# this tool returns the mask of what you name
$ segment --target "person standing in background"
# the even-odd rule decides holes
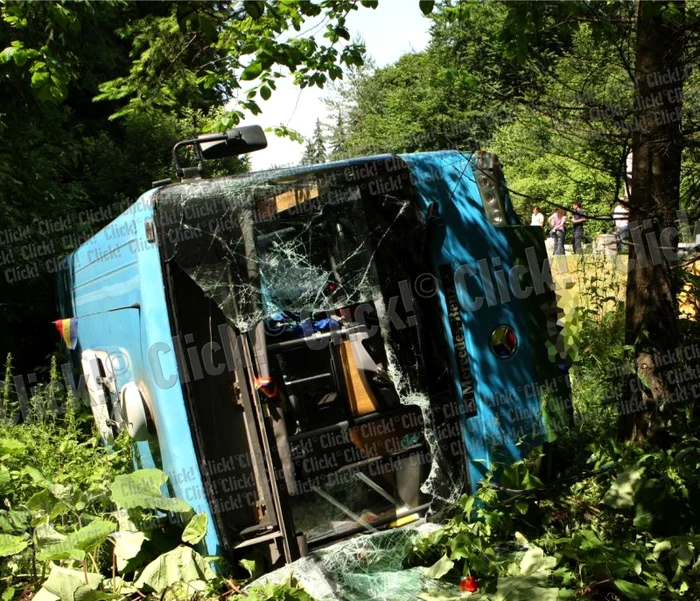
[[[620,198],[618,199],[618,203],[613,210],[613,219],[615,226],[615,232],[617,244],[617,251],[621,252],[623,242],[629,238],[629,210],[625,203],[627,201]]]
[[[571,219],[573,226],[573,252],[576,254],[582,254],[583,252],[582,244],[584,229],[584,224],[587,220],[585,212],[582,208],[581,202],[573,202],[573,211]]]
[[[550,227],[550,236],[554,236],[555,242],[553,254],[556,255],[564,255],[565,253],[564,245],[565,235],[566,211],[560,208],[555,210],[549,218],[548,222]]]
[[[534,206],[532,210],[531,226],[538,226],[542,228],[544,225],[544,216],[541,212],[538,206]]]

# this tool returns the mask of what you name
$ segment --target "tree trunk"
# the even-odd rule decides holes
[[[629,219],[631,236],[629,247],[625,334],[626,344],[634,347],[632,360],[637,373],[628,379],[628,403],[619,418],[618,433],[621,439],[639,441],[652,435],[657,431],[659,407],[679,392],[668,381],[664,371],[675,368],[673,364],[664,367],[658,359],[674,352],[679,344],[676,293],[672,271],[672,252],[668,248],[677,248],[678,238],[675,230],[668,230],[662,235],[665,228],[675,227],[679,205],[680,166],[683,143],[680,125],[682,102],[684,36],[682,30],[686,9],[682,2],[647,2],[638,0],[635,72],[635,118],[632,142],[633,164]]]

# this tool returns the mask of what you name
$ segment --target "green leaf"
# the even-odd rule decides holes
[[[4,466],[0,465],[0,491],[5,491],[8,487],[12,481],[12,477],[9,469]]]
[[[69,502],[72,501],[72,487],[60,484],[51,484],[47,486],[47,487],[50,492],[58,499],[65,502]]]
[[[5,557],[17,554],[24,550],[28,546],[29,542],[24,537],[5,534],[0,534],[0,557]]]
[[[57,596],[63,601],[96,601],[97,597],[96,590],[100,585],[104,578],[100,574],[92,573],[85,573],[81,571],[64,568],[57,566],[53,566],[49,577],[43,586],[48,592]]]
[[[50,83],[50,74],[46,71],[42,71],[38,70],[32,74],[31,82],[32,86],[38,88],[43,87]]]
[[[256,579],[265,573],[265,567],[260,559],[261,558],[253,559],[244,559],[239,560],[239,564],[248,571],[250,580],[254,580]]]
[[[60,598],[42,587],[34,596],[31,601],[60,601]]]
[[[241,80],[246,81],[252,80],[257,78],[263,71],[263,67],[262,63],[258,61],[254,61],[245,68],[240,77]]]
[[[624,580],[617,579],[612,582],[617,589],[631,601],[652,601],[660,599],[657,591],[646,586],[634,583]]]
[[[268,100],[271,96],[271,91],[269,87],[265,85],[260,88],[260,93],[261,97],[265,100]]]
[[[420,0],[419,5],[420,9],[425,16],[429,15],[433,11],[435,3],[434,0]]]
[[[675,555],[679,565],[682,567],[688,567],[692,562],[694,558],[694,551],[688,543],[684,543],[675,551]]]
[[[660,556],[663,552],[668,551],[672,549],[672,542],[668,540],[664,540],[659,542],[654,546],[653,553],[655,559],[658,560]]]
[[[34,534],[36,542],[39,547],[43,547],[64,541],[68,537],[64,534],[60,533],[53,528],[47,519],[47,520],[35,527]]]
[[[0,455],[13,455],[24,452],[26,450],[26,446],[22,443],[16,440],[7,438],[0,438]],[[8,49],[7,48],[3,51],[3,55]]]
[[[204,513],[199,513],[192,517],[192,518],[187,525],[182,535],[182,541],[186,543],[195,544],[199,543],[206,535],[208,522],[207,515]]]
[[[603,498],[603,503],[614,508],[619,509],[632,507],[634,504],[635,493],[638,488],[643,470],[635,466],[619,474]]]
[[[375,9],[378,7],[378,0],[361,0],[361,5],[366,8]]]
[[[75,532],[71,533],[62,541],[44,549],[39,553],[37,557],[40,561],[44,561],[64,559],[82,559],[85,555],[85,553],[105,542],[110,534],[116,530],[116,523],[101,519],[97,519]]]
[[[243,4],[246,11],[253,19],[257,20],[263,15],[265,6],[263,1],[257,0],[244,0]]]
[[[447,555],[443,555],[438,561],[429,568],[425,569],[424,575],[428,578],[435,579],[439,579],[446,575],[454,566],[454,562],[447,557]]]
[[[635,508],[636,511],[635,516],[633,523],[635,527],[641,530],[648,531],[653,527],[654,517],[653,513],[645,509],[641,504],[637,504]]]
[[[144,469],[128,474],[117,476],[111,486],[112,500],[123,508],[128,509],[140,508],[145,509],[158,509],[178,513],[187,513],[193,510],[183,499],[164,497],[160,489],[167,481],[167,475],[159,469]]]
[[[29,475],[35,483],[42,483],[46,482],[46,479],[42,472],[34,466],[29,465],[24,467],[21,471],[22,475],[23,474]],[[51,486],[49,486],[49,490],[51,490]],[[59,485],[51,485],[54,486],[61,486]]]
[[[550,574],[557,563],[556,557],[546,556],[542,549],[535,547],[528,550],[522,559],[520,565],[520,574],[523,576],[530,576],[539,579],[546,579]]]
[[[114,552],[118,570],[123,573],[127,568],[129,561],[135,558],[141,550],[143,543],[146,539],[146,535],[142,532],[137,532],[122,531],[111,534],[115,542]]]
[[[139,589],[147,588],[159,593],[178,582],[189,582],[201,580],[209,581],[215,577],[214,572],[200,554],[190,547],[180,545],[175,549],[162,555],[147,565],[135,585]]]
[[[302,134],[295,130],[291,129],[284,125],[275,126],[266,128],[265,132],[271,132],[280,137],[286,137],[295,142],[301,144],[305,144],[305,139]]]
[[[29,526],[31,518],[31,514],[29,511],[13,510],[0,510],[0,531],[10,534],[23,533]]]
[[[498,578],[495,594],[488,596],[489,601],[557,601],[559,598],[560,589],[556,588],[546,588],[539,586],[538,581],[531,578],[519,576]]]
[[[0,54],[0,63],[5,63],[12,60],[14,54],[17,52],[18,48],[12,47],[6,47]]]
[[[4,591],[0,597],[0,601],[12,601],[13,598],[15,594],[15,590],[13,587],[9,587]]]
[[[33,59],[40,55],[36,50],[30,49],[22,49],[13,54],[13,58],[16,65],[22,67],[29,59]]]
[[[26,505],[29,510],[35,513],[44,514],[51,518],[54,518],[70,509],[61,502],[47,489],[44,489],[36,493],[27,501]]]

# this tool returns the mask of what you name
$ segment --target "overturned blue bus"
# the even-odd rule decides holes
[[[554,299],[541,230],[523,225],[512,208],[497,159],[492,153],[451,151],[369,157],[318,165],[207,179],[200,177],[205,160],[265,147],[261,130],[241,128],[227,134],[182,142],[174,150],[180,183],[162,182],[70,256],[59,284],[61,318],[72,318],[76,328],[73,356],[83,373],[97,427],[107,442],[123,428],[136,440],[137,466],[162,468],[169,476],[168,491],[208,515],[207,553],[234,557],[255,547],[264,550],[271,563],[292,561],[309,550],[355,533],[400,526],[473,489],[491,466],[514,462],[555,439],[572,411]],[[193,149],[199,165],[182,168],[177,152],[184,147]]]

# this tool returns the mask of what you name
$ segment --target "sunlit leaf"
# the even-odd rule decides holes
[[[161,492],[161,488],[167,481],[167,475],[159,469],[144,469],[132,473],[117,476],[111,486],[112,500],[120,506],[126,509],[140,508],[145,509],[157,509],[179,513],[186,513],[191,511],[191,506],[182,499],[165,497]]]
[[[262,73],[263,67],[262,62],[256,61],[247,66],[242,73],[240,77],[241,80],[246,81],[252,80],[258,77]]]
[[[189,582],[202,580],[207,581],[213,579],[215,574],[203,557],[192,548],[182,545],[175,549],[163,554],[145,567],[135,586],[140,589],[146,588],[160,593],[177,582]]]
[[[29,542],[24,537],[5,534],[0,534],[0,557],[7,557],[21,552],[28,546]]]
[[[617,579],[612,582],[619,592],[623,594],[631,601],[654,601],[660,598],[657,591],[647,586],[634,583],[625,580]]]
[[[98,599],[96,591],[104,578],[99,574],[69,569],[57,566],[53,566],[50,574],[43,586],[48,592],[57,596],[63,601],[94,601]]]
[[[195,544],[199,543],[206,535],[208,522],[207,515],[204,513],[199,513],[192,517],[192,518],[187,525],[182,535],[182,541],[186,543]]]
[[[130,560],[134,559],[141,550],[143,543],[146,539],[146,535],[142,532],[119,531],[112,534],[112,537],[115,542],[114,552],[117,562],[117,568],[121,573],[125,570]]]
[[[443,555],[438,561],[429,568],[425,569],[424,575],[428,578],[439,579],[446,575],[454,566],[454,562],[449,559],[446,555]]]
[[[109,521],[100,519],[96,519],[86,526],[66,536],[64,540],[41,550],[37,557],[40,561],[57,560],[62,559],[84,557],[85,553],[105,542],[110,534],[116,530],[116,523]]]
[[[635,491],[637,490],[643,471],[635,466],[619,474],[603,498],[603,503],[613,508],[620,509],[634,506]]]

